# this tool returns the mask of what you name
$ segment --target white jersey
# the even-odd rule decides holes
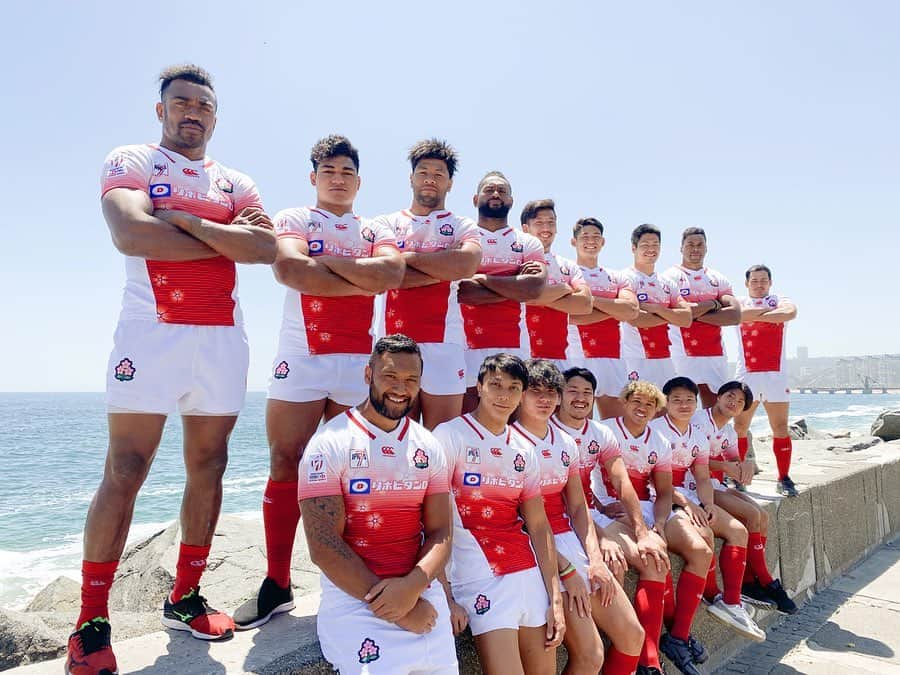
[[[667,270],[663,275],[687,302],[696,303],[712,300],[719,300],[724,296],[733,296],[733,290],[730,282],[725,276],[715,270],[705,267],[699,270],[692,270],[676,264]],[[721,327],[699,321],[695,321],[687,328],[669,325],[669,335],[672,345],[673,354],[677,356],[700,357],[725,355]]]
[[[617,442],[631,482],[639,499],[645,501],[650,499],[650,490],[653,472],[671,472],[671,449],[663,437],[648,425],[640,436],[634,438],[625,425],[622,417],[604,420],[601,424],[609,429]],[[611,485],[607,482],[606,489],[610,496],[618,498]],[[600,478],[595,471],[595,480]]]
[[[739,459],[737,433],[732,423],[727,423],[720,428],[715,422],[710,409],[703,409],[696,412],[691,421],[693,425],[697,426],[708,439],[709,445],[709,460],[720,461],[733,461]],[[725,478],[722,471],[711,471],[711,476],[721,481]]]
[[[709,439],[707,434],[692,422],[688,424],[687,430],[683,433],[677,428],[667,415],[651,421],[650,426],[657,432],[669,443],[672,455],[673,487],[686,487],[691,490],[696,490],[696,481],[691,471],[693,465],[709,465]]]
[[[620,322],[612,317],[602,321],[576,327],[585,358],[608,358],[617,359],[621,358],[621,343]],[[617,298],[621,289],[626,286],[620,272],[599,267],[591,268],[584,266],[580,266],[584,279],[591,291],[592,297],[612,299]]]
[[[619,445],[609,428],[592,420],[585,420],[584,424],[578,429],[573,429],[564,424],[554,415],[550,421],[555,427],[571,436],[574,440],[579,452],[579,473],[586,500],[589,508],[594,506],[593,493],[591,487],[592,476],[596,470],[603,478],[596,496],[603,497],[609,496],[606,490],[605,484],[608,480],[605,469],[606,464],[611,460],[621,456]]]
[[[638,328],[622,321],[622,357],[628,359],[667,359],[671,357],[668,331],[669,325],[663,324],[647,328]],[[638,301],[662,305],[671,308],[677,308],[680,303],[680,290],[665,278],[655,273],[647,275],[630,266],[622,272],[624,286],[631,289],[637,297]]]
[[[786,372],[786,323],[772,323],[755,321],[738,324],[738,339],[737,378],[741,379],[746,373],[767,372]],[[739,297],[741,308],[750,309],[768,308],[773,310],[792,301],[787,298],[771,294],[762,298]]]
[[[567,356],[569,334],[568,313],[545,306],[525,305],[527,336],[523,336],[522,344],[529,344],[532,358],[543,358],[563,361]],[[586,286],[580,267],[572,261],[552,252],[545,253],[548,266],[547,287],[566,285],[575,293]]]

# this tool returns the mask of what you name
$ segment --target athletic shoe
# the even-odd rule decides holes
[[[741,592],[741,598],[742,602],[764,609],[773,610],[777,608],[777,604],[770,596],[768,591],[756,580],[742,585]]]
[[[664,675],[665,671],[652,666],[638,665],[636,672],[636,675]]]
[[[281,588],[271,577],[266,577],[262,583],[257,597],[252,598],[241,605],[234,613],[233,617],[236,630],[246,630],[258,627],[266,623],[276,614],[291,611],[295,606],[291,587]]]
[[[769,597],[776,605],[779,612],[787,614],[793,614],[798,611],[798,607],[787,594],[782,585],[779,579],[774,579],[765,589]]]
[[[695,639],[693,635],[689,635],[688,643],[691,653],[693,662],[696,664],[704,664],[708,659],[708,654],[703,645],[699,641]]]
[[[111,647],[111,628],[107,618],[98,617],[82,624],[80,628],[69,636],[65,669],[66,675],[118,675],[116,659]]]
[[[751,640],[758,642],[765,642],[766,634],[751,618],[742,604],[734,605],[727,605],[720,595],[707,609],[713,617],[730,627],[738,633]]]
[[[789,476],[785,476],[777,482],[777,490],[780,495],[787,497],[797,497],[799,494],[793,481]]]
[[[674,664],[679,671],[688,675],[701,675],[700,671],[694,666],[693,655],[689,641],[685,641],[674,637],[667,633],[661,636],[659,646],[660,651]]]
[[[745,485],[739,481],[733,479],[731,482],[734,489],[740,492],[745,493],[748,491]]]
[[[188,631],[196,638],[209,641],[224,640],[233,637],[234,623],[230,617],[223,613],[210,607],[206,599],[199,593],[199,587],[193,589],[178,602],[172,603],[167,595],[164,605],[162,623],[165,627],[177,630]]]

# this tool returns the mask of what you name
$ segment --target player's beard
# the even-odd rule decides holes
[[[491,207],[488,202],[483,204],[479,205],[478,209],[479,215],[486,218],[501,219],[506,217],[511,209],[511,205],[502,204],[498,207]]]
[[[441,202],[441,196],[436,192],[432,194],[425,194],[417,193],[415,196],[415,201],[420,205],[431,210],[438,208]]]
[[[370,386],[369,395],[369,400],[375,411],[379,414],[388,419],[395,420],[400,420],[409,413],[413,406],[412,400],[408,401],[404,406],[388,401],[386,397],[386,393],[382,393],[379,397],[374,387]]]

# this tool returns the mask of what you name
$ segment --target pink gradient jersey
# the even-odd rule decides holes
[[[709,455],[708,459],[718,461],[733,461],[739,459],[736,431],[731,423],[726,423],[723,427],[719,428],[714,420],[710,409],[703,409],[696,412],[692,418],[691,423],[698,427],[708,440]],[[710,476],[720,481],[724,480],[724,473],[720,471],[711,471]]]
[[[450,493],[445,454],[431,433],[418,424],[405,417],[392,432],[386,432],[370,423],[355,409],[350,409],[329,422],[316,433],[305,450],[300,464],[298,493],[301,500],[325,496],[343,496],[346,522],[342,537],[373,573],[381,577],[404,576],[415,566],[423,539],[423,505],[426,496]]]
[[[679,289],[680,294],[687,302],[698,303],[710,300],[717,300],[727,295],[733,295],[733,289],[728,279],[719,272],[705,267],[699,270],[691,270],[676,264],[662,275],[675,287]],[[668,326],[673,351],[680,355],[692,357],[705,356],[724,356],[721,327],[695,320],[688,328]]]
[[[471,349],[495,348],[502,349],[521,349],[525,344],[522,339],[523,324],[522,319],[522,304],[511,299],[496,303],[481,305],[461,305],[462,314],[467,345]],[[478,227],[482,249],[482,260],[477,271],[482,274],[498,276],[515,276],[524,263],[534,261],[546,264],[543,248],[538,239],[524,232],[508,227],[494,232]]]
[[[584,424],[578,429],[573,429],[565,425],[554,415],[550,421],[556,428],[572,437],[578,449],[579,459],[579,472],[581,482],[589,509],[595,507],[591,483],[592,475],[596,469],[605,477],[605,465],[610,461],[622,455],[617,442],[609,429],[592,420],[585,420]],[[608,496],[604,484],[598,496]]]
[[[647,328],[637,328],[625,322],[621,324],[622,333],[623,357],[630,358],[662,359],[671,357],[668,331],[669,325],[663,324]],[[662,305],[671,308],[679,307],[680,290],[663,277],[655,273],[647,275],[631,267],[622,272],[623,284],[634,292],[639,302],[645,302]]]
[[[709,442],[708,437],[701,429],[691,422],[686,432],[681,433],[667,415],[651,421],[650,427],[660,434],[670,446],[672,457],[673,487],[685,487],[696,492],[696,482],[691,471],[693,465],[709,465]]]
[[[568,336],[568,314],[550,307],[525,305],[525,309],[528,338],[532,357],[562,360],[567,358]],[[552,252],[545,254],[548,267],[547,286],[567,285],[574,292],[586,286],[580,267],[572,261]]]
[[[562,432],[552,424],[548,424],[548,430],[544,439],[539,439],[518,423],[511,423],[513,431],[511,442],[513,447],[534,451],[541,471],[541,493],[543,497],[545,510],[553,533],[558,534],[571,531],[572,527],[563,493],[570,478],[580,481],[578,446],[570,435]]]
[[[372,324],[374,311],[374,297],[361,295],[326,297],[302,293],[288,288],[285,297],[282,327],[282,338],[289,337],[297,355],[344,354],[370,354],[373,346]],[[392,231],[383,224],[356,216],[351,213],[339,216],[317,208],[301,207],[280,211],[275,218],[275,231],[279,238],[291,238],[305,242],[310,256],[315,257],[320,255],[356,258],[372,257],[381,249],[396,249],[396,241]]]
[[[747,372],[784,372],[786,365],[786,323],[771,323],[759,321],[738,324],[739,336],[737,366],[736,372],[739,379]],[[780,298],[776,295],[769,295],[763,298],[740,297],[739,301],[742,308],[749,309],[757,309],[762,308],[775,309],[786,302],[791,302],[786,298]]]
[[[620,322],[612,318],[602,321],[577,327],[585,358],[610,358],[617,359],[621,358],[621,345]],[[620,273],[600,267],[591,268],[580,266],[583,277],[591,291],[592,297],[607,298],[617,298],[620,291],[625,285]]]
[[[622,417],[605,420],[601,423],[611,431],[619,446],[631,482],[639,499],[645,501],[650,499],[651,478],[654,472],[670,472],[672,468],[671,448],[664,438],[649,425],[639,437],[633,437],[626,427]],[[611,484],[607,482],[606,486],[608,494],[613,497],[619,498]]]
[[[414,288],[389,290],[383,297],[384,307],[380,315],[378,334],[403,333],[421,343],[448,343],[464,345],[464,336],[457,294],[458,282],[442,281],[438,283]],[[472,242],[481,247],[480,235],[476,224],[471,219],[457,216],[446,210],[433,212],[426,216],[418,216],[404,210],[375,219],[394,232],[399,250],[421,253],[437,252],[458,247],[463,243]]]
[[[194,161],[170,150],[147,144],[122,146],[112,151],[106,159],[101,178],[101,196],[116,188],[132,189],[147,193],[155,209],[179,210],[221,224],[229,224],[242,209],[249,207],[263,208],[257,188],[249,177],[208,158]],[[161,261],[126,255],[126,280],[120,320],[148,320],[172,324],[226,326],[240,325],[242,321],[238,298],[235,262],[223,256],[189,261]]]
[[[529,537],[524,531],[520,508],[523,503],[541,494],[541,471],[534,452],[526,448],[514,448],[511,444],[512,429],[508,426],[498,435],[493,434],[468,413],[438,426],[433,433],[446,452],[454,500],[454,530],[452,555],[449,573],[451,584],[459,584],[512,573],[536,567],[536,560]]]

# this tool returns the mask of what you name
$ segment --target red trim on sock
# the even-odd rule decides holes
[[[618,651],[615,647],[611,647],[605,655],[602,671],[602,675],[633,675],[636,671],[640,655],[628,655]]]
[[[210,546],[198,546],[181,543],[176,568],[176,576],[173,589],[170,597],[175,603],[198,587],[201,576],[206,567]]]
[[[743,461],[745,460],[749,449],[749,437],[738,437],[738,451],[740,460]]]
[[[712,602],[720,592],[716,572],[716,560],[713,555],[707,575],[705,588],[703,594],[704,598]]]
[[[283,588],[290,586],[292,552],[297,528],[300,518],[297,482],[277,482],[270,479],[267,484],[263,500],[263,518],[265,533],[267,557],[267,575]]]
[[[762,586],[767,586],[774,580],[768,569],[765,554],[765,545],[763,542],[761,534],[757,532],[751,532],[749,535],[747,551],[747,565],[752,568],[754,574]]]
[[[95,562],[83,560],[82,565],[81,610],[76,622],[76,630],[85,622],[98,617],[109,618],[108,599],[113,580],[119,561]]]
[[[705,578],[684,570],[680,574],[676,592],[676,603],[675,618],[670,633],[674,637],[681,640],[688,641],[690,630],[694,617],[699,606],[706,583]]]
[[[642,580],[638,581],[634,599],[634,605],[639,622],[645,630],[645,639],[639,660],[639,664],[660,669],[658,646],[662,625],[665,583],[661,581]]]
[[[722,547],[719,558],[720,567],[722,572],[724,592],[723,597],[725,603],[729,605],[736,605],[740,603],[741,587],[746,566],[747,548],[727,544]]]
[[[792,450],[792,441],[790,436],[781,438],[773,438],[773,454],[774,452],[778,473],[778,479],[782,480],[785,476],[789,475],[790,469]]]

